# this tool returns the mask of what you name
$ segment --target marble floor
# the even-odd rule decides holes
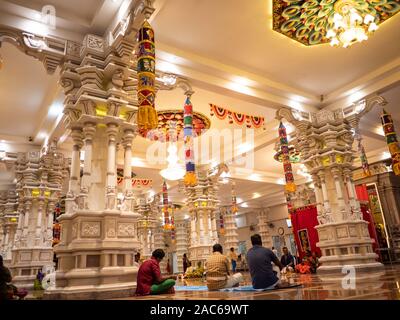
[[[283,280],[293,283],[299,283],[303,285],[299,287],[262,292],[219,292],[197,291],[178,291],[174,294],[168,294],[155,296],[137,297],[132,297],[118,300],[131,300],[135,299],[144,300],[400,300],[400,265],[395,266],[388,266],[383,270],[379,272],[371,272],[357,275],[354,288],[347,289],[343,288],[342,283],[343,275],[338,278],[326,277],[322,279],[317,275],[305,275],[293,274],[288,276]],[[245,273],[245,282],[240,285],[250,285],[250,280],[249,274]],[[204,283],[191,281],[188,285],[204,285]],[[186,284],[179,281],[177,285],[182,286]],[[345,281],[345,285],[350,283]]]

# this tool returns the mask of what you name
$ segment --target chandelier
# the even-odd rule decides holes
[[[330,41],[331,46],[336,46],[340,45],[345,48],[350,46],[355,43],[364,41],[368,39],[368,35],[374,32],[379,28],[376,22],[377,18],[371,14],[357,9],[357,3],[353,0],[340,0],[335,3],[334,9],[335,13],[333,17],[333,28],[327,30],[326,36]]]

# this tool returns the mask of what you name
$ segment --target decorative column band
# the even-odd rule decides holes
[[[158,122],[157,113],[155,109],[155,47],[154,32],[150,24],[145,20],[138,34],[139,49],[137,55],[138,90],[137,90],[139,109],[138,108],[137,122],[140,129],[145,130],[151,130],[157,128]]]

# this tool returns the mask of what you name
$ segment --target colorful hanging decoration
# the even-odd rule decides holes
[[[184,108],[184,135],[185,153],[186,173],[184,177],[184,182],[186,186],[195,186],[197,183],[197,179],[195,171],[194,153],[193,142],[193,107],[189,97],[187,97]]]
[[[139,42],[137,57],[137,65],[138,87],[137,93],[138,99],[138,105],[139,107],[137,115],[137,122],[140,129],[149,130],[157,128],[158,122],[157,113],[155,109],[155,48],[154,31],[146,19],[139,31],[138,36],[138,44]]]
[[[365,177],[371,176],[371,172],[370,172],[368,160],[366,155],[364,147],[362,143],[362,137],[360,133],[359,133],[357,129],[356,132],[355,137],[357,141],[358,151],[364,174]]]
[[[148,187],[152,185],[153,181],[152,179],[132,179],[132,187]],[[121,185],[124,179],[123,177],[118,177],[117,179],[118,185]]]
[[[283,166],[285,175],[285,179],[286,183],[285,190],[288,192],[295,192],[296,190],[296,186],[294,182],[294,178],[292,170],[292,166],[290,160],[288,143],[286,129],[282,122],[280,122],[279,131],[280,144],[281,148]]]
[[[238,113],[215,105],[210,103],[210,115],[213,116],[215,115],[219,120],[224,120],[228,118],[230,124],[236,123],[238,125],[242,125],[246,124],[246,128],[253,128],[257,129],[262,127],[265,125],[265,121],[264,117],[247,115],[242,113]]]
[[[235,192],[235,185],[233,182],[232,187],[232,200],[231,211],[234,215],[235,214],[238,212],[237,204],[237,200]]]
[[[300,152],[293,146],[289,146],[289,158],[291,163],[299,163],[301,159]],[[277,150],[279,151],[274,155],[274,159],[279,162],[283,162],[283,154],[281,150]]]
[[[53,225],[53,239],[52,244],[53,246],[59,243],[60,241],[61,230],[61,226],[60,223],[56,222]]]
[[[223,213],[221,209],[219,215],[219,226],[220,234],[223,235],[225,234],[224,221]]]
[[[294,210],[293,203],[291,198],[291,194],[287,192],[285,194],[286,198],[286,202],[288,211],[288,218],[291,219],[292,214]]]
[[[395,175],[400,175],[400,149],[396,134],[394,124],[391,115],[389,114],[383,108],[383,113],[381,117],[382,124],[384,131],[386,139],[387,144],[391,155],[392,161],[392,169]]]
[[[169,206],[168,193],[166,181],[164,179],[162,188],[163,202],[163,207],[162,211],[163,215],[164,227],[165,230],[170,230],[171,228],[171,222],[169,216]]]
[[[172,205],[171,220],[171,242],[173,245],[176,241],[176,235],[174,221],[174,208]]]

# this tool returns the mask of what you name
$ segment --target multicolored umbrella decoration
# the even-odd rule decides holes
[[[141,130],[149,130],[157,128],[158,122],[157,113],[155,109],[155,48],[154,31],[146,19],[139,31],[138,36],[138,42],[139,44],[137,56],[137,65],[138,87],[137,93],[139,110],[138,108],[137,121],[138,125]]]
[[[188,96],[185,103],[184,110],[184,135],[185,153],[186,173],[184,178],[184,182],[186,186],[195,186],[197,183],[197,179],[195,171],[195,165],[193,143],[193,107],[189,96]]]
[[[392,161],[392,169],[395,175],[400,175],[400,149],[392,117],[383,108],[383,113],[381,117],[381,120],[385,135],[387,144],[391,155]]]
[[[296,186],[294,182],[294,178],[292,170],[292,166],[290,161],[289,148],[287,136],[286,129],[282,122],[280,122],[279,129],[279,134],[283,166],[285,175],[285,179],[286,183],[285,190],[288,192],[295,192],[296,190]]]

